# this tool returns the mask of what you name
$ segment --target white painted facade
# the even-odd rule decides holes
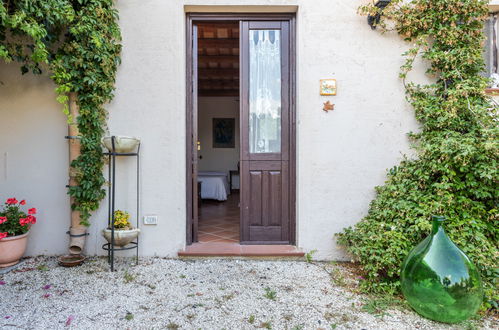
[[[410,149],[406,133],[418,128],[413,112],[405,99],[403,84],[397,75],[404,60],[401,55],[408,46],[395,34],[381,34],[370,29],[365,18],[357,14],[357,8],[363,0],[231,0],[212,0],[209,7],[198,7],[208,2],[200,0],[119,0],[116,5],[119,9],[123,40],[122,63],[118,72],[115,98],[109,106],[109,134],[137,136],[142,139],[141,158],[141,215],[154,214],[160,216],[157,226],[142,226],[140,255],[176,257],[178,251],[185,247],[186,237],[186,85],[186,44],[185,40],[186,10],[210,11],[275,12],[296,11],[297,31],[297,107],[297,246],[306,251],[317,249],[316,257],[320,259],[346,259],[344,251],[336,245],[333,235],[358,221],[365,215],[374,196],[374,187],[384,182],[387,169],[397,164]],[[0,69],[0,200],[9,197],[26,198],[30,205],[39,208],[39,222],[32,228],[27,255],[66,253],[68,241],[67,232],[70,221],[69,199],[66,193],[68,156],[66,120],[55,100],[54,85],[47,76],[20,75],[17,65],[1,63]],[[134,178],[134,164],[132,160],[120,160],[119,208],[134,211]],[[107,204],[103,201],[101,209],[93,216],[85,251],[87,255],[104,254],[100,232],[106,225]],[[329,97],[319,95],[319,79],[336,78],[338,85],[338,95]],[[335,111],[327,113],[322,111],[323,103],[328,100],[335,104]],[[424,67],[419,67],[413,78],[424,79]],[[238,6],[245,4],[259,5],[242,7],[222,7],[226,5]]]

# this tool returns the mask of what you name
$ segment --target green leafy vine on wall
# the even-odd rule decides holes
[[[103,170],[104,163],[100,141],[105,129],[107,115],[104,105],[113,98],[116,72],[120,61],[121,39],[117,13],[112,0],[3,0],[0,4],[0,57],[7,62],[20,61],[22,73],[32,72],[39,75],[44,68],[51,72],[51,77],[56,84],[57,99],[63,106],[64,111],[69,117],[68,104],[68,92],[76,92],[78,96],[77,101],[80,109],[78,118],[68,118],[77,121],[81,142],[81,155],[71,165],[76,177],[77,185],[69,188],[69,194],[74,198],[73,209],[80,211],[81,223],[88,226],[91,212],[97,209],[101,200],[105,197]]]
[[[406,60],[399,73],[406,87],[407,99],[413,107],[420,126],[420,132],[409,134],[417,154],[417,159],[405,159],[397,166],[389,170],[387,180],[384,185],[376,188],[377,196],[371,203],[368,215],[353,227],[348,228],[338,235],[339,242],[347,247],[360,263],[367,277],[361,284],[365,290],[373,292],[397,292],[399,288],[399,274],[401,263],[412,247],[428,235],[431,226],[429,220],[432,213],[447,216],[446,228],[451,238],[480,268],[485,290],[484,308],[498,308],[498,290],[499,260],[498,241],[499,235],[498,196],[498,161],[499,145],[497,109],[485,93],[488,80],[482,76],[484,65],[482,54],[484,41],[483,24],[488,15],[488,1],[482,0],[394,0],[384,11],[378,27],[382,32],[395,31],[412,45],[404,54]],[[407,76],[418,57],[430,63],[427,73],[433,80],[429,84],[406,83]],[[361,14],[375,14],[378,9],[371,4],[360,7]]]

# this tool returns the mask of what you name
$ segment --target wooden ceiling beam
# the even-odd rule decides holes
[[[198,74],[201,76],[228,76],[239,77],[239,69],[231,68],[201,68],[203,69],[199,69]]]
[[[207,39],[203,38],[199,38],[198,41],[198,48],[239,48],[239,39],[237,38],[233,38],[219,39],[211,38]]]
[[[221,96],[239,96],[239,90],[198,90],[198,96],[212,97]]]
[[[207,63],[220,62],[239,63],[239,56],[231,55],[202,55],[197,57],[199,62]]]

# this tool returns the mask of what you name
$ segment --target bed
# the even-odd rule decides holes
[[[227,178],[227,173],[222,172],[218,172],[198,171],[198,182],[201,182],[201,199],[211,199],[221,201],[225,201],[230,192],[229,184]]]

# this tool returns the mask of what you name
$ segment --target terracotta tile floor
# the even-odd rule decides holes
[[[232,192],[229,196],[227,201],[222,202],[207,200],[203,200],[199,212],[199,216],[198,239],[200,243],[216,242],[219,243],[240,243],[239,234],[240,226],[239,221],[240,217],[238,203],[239,205],[239,193]]]
[[[232,193],[226,202],[220,202],[207,200],[203,200],[199,212],[198,243],[193,243],[177,254],[181,257],[217,257],[221,256],[248,257],[303,257],[304,252],[292,245],[240,245],[239,228],[239,193]]]

